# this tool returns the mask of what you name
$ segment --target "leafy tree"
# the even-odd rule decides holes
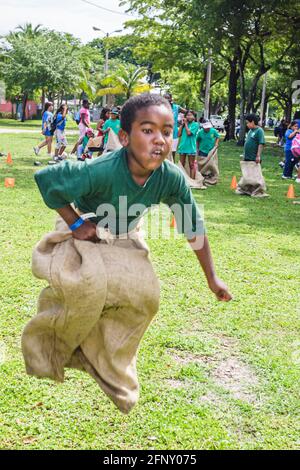
[[[151,87],[148,83],[145,83],[145,78],[147,74],[147,69],[138,67],[138,69],[132,65],[126,66],[120,66],[118,70],[114,74],[110,75],[103,79],[102,84],[106,88],[101,88],[97,93],[98,96],[111,95],[124,95],[128,100],[132,95],[150,91]]]
[[[28,37],[25,35],[7,36],[7,43],[3,46],[4,62],[0,68],[0,76],[10,89],[16,85],[20,87],[23,100],[23,113],[22,120],[25,120],[25,111],[28,98],[32,95],[34,91],[39,89],[48,94],[48,98],[53,98],[57,94],[61,94],[72,91],[76,88],[80,78],[81,66],[80,42],[70,35],[48,31],[47,34],[39,34],[34,37]]]

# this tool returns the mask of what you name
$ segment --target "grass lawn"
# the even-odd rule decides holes
[[[0,129],[3,128],[10,128],[22,130],[40,130],[41,128],[41,119],[39,120],[28,120],[23,123],[21,121],[10,119],[0,119]],[[72,116],[69,116],[67,125],[67,129],[70,130],[76,130],[78,129],[78,125],[76,123],[72,118]],[[92,123],[92,127],[96,127],[96,123]]]
[[[219,185],[200,192],[194,191],[197,201],[204,205],[207,226],[218,274],[229,284],[235,299],[229,304],[218,303],[208,289],[196,260],[182,239],[151,241],[152,259],[161,281],[162,294],[160,311],[144,338],[140,349],[138,365],[141,389],[141,400],[129,416],[122,416],[89,376],[76,371],[67,371],[65,384],[59,384],[26,376],[20,348],[20,338],[23,327],[35,313],[37,296],[45,284],[31,276],[30,264],[33,245],[53,226],[55,214],[45,207],[33,179],[34,171],[32,149],[37,137],[27,134],[19,135],[1,134],[0,151],[12,153],[14,164],[10,168],[0,156],[0,206],[2,222],[0,229],[0,390],[0,449],[296,449],[300,449],[299,410],[300,341],[299,336],[300,288],[299,276],[300,265],[299,230],[300,208],[284,198],[289,184],[281,179],[278,163],[282,151],[268,144],[264,157],[264,172],[270,197],[259,200],[237,196],[230,189],[231,177],[240,175],[239,162],[240,149],[232,143],[222,143],[220,153],[221,180]],[[3,183],[6,176],[16,177],[16,188],[6,189]],[[299,197],[300,186],[295,185]]]

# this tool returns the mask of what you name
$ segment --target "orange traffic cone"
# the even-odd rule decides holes
[[[236,176],[233,176],[231,183],[230,189],[231,188],[233,190],[237,189],[237,185],[238,187]]]
[[[5,178],[5,182],[4,183],[6,188],[10,188],[11,186],[11,188],[15,186],[15,178]]]
[[[176,228],[176,221],[174,215],[173,215],[170,225],[171,228]]]
[[[9,164],[13,164],[13,162],[12,157],[10,151],[7,156],[6,163]]]
[[[287,196],[288,199],[294,199],[295,197],[295,193],[293,184],[290,184],[288,189]]]

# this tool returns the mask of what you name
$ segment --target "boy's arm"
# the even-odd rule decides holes
[[[216,296],[218,300],[223,301],[230,301],[232,298],[227,286],[222,280],[218,278],[215,272],[213,261],[211,253],[208,239],[206,235],[202,236],[198,236],[193,239],[188,240],[194,252],[197,257],[205,275],[210,289]],[[202,247],[198,246],[201,242]]]
[[[263,144],[259,144],[258,149],[257,155],[256,158],[256,164],[257,164],[261,163],[261,156],[264,146]]]
[[[76,229],[72,231],[72,237],[79,240],[90,241],[96,243],[100,241],[96,233],[96,224],[95,224],[88,220],[85,220],[83,224]],[[66,223],[69,226],[73,225],[79,218],[78,213],[69,205],[65,206],[65,207],[57,209],[56,210]]]

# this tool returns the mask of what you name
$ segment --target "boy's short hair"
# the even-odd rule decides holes
[[[132,124],[136,118],[136,114],[140,109],[147,108],[153,106],[165,106],[171,110],[170,104],[165,98],[160,95],[156,94],[145,93],[133,97],[128,100],[123,106],[120,114],[121,127],[126,133],[130,134],[132,128]]]
[[[252,113],[251,114],[247,114],[245,117],[245,119],[249,122],[254,122],[255,125],[258,125],[259,121],[259,117],[256,114]]]

